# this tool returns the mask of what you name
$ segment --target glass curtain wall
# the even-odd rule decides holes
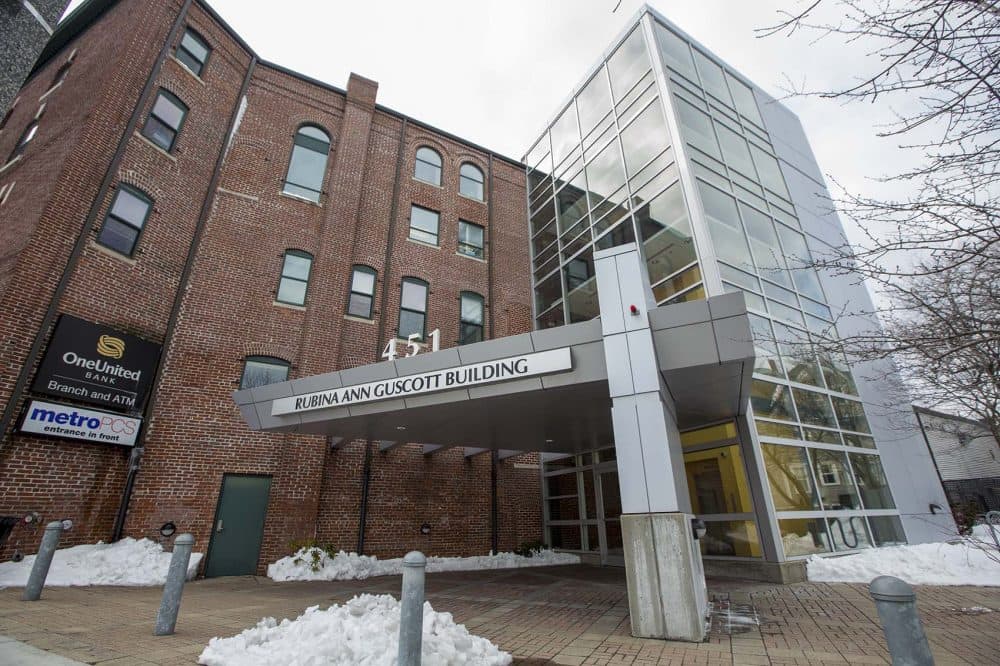
[[[599,313],[593,263],[593,251],[640,240],[644,244],[651,279],[658,302],[704,298],[700,271],[655,76],[641,27],[637,26],[562,111],[526,156],[536,323],[538,329],[592,319]]]
[[[726,292],[743,292],[749,309],[757,356],[751,398],[753,415],[786,558],[902,542],[902,530],[864,410],[845,358],[814,352],[810,335],[835,333],[834,319],[811,261],[807,244],[751,87],[668,27],[654,20],[653,26],[687,159],[691,169]]]

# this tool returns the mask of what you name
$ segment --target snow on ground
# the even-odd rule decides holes
[[[962,541],[954,543],[933,543],[886,547],[866,550],[856,554],[839,557],[827,557],[811,556],[807,561],[808,577],[810,581],[870,583],[873,579],[881,575],[890,575],[900,578],[913,585],[957,585],[1000,586],[1000,553],[991,544],[987,546],[981,542]]]
[[[375,557],[341,551],[332,556],[321,548],[314,547],[300,549],[295,555],[282,558],[268,566],[267,575],[275,581],[310,580],[343,580],[364,579],[376,576],[397,575],[402,573],[402,558],[380,560]],[[531,558],[508,552],[484,556],[460,557],[428,557],[426,571],[433,572],[515,568],[541,566],[576,564],[580,562],[580,558],[572,554],[543,550],[535,552]]]
[[[78,586],[101,585],[130,586],[154,586],[164,584],[172,553],[164,551],[161,545],[148,539],[125,538],[117,542],[108,544],[102,543],[76,546],[56,551],[45,582],[45,586]],[[0,562],[0,587],[24,586],[35,561],[36,555],[29,555],[20,562]],[[188,579],[194,578],[202,553],[192,553],[188,569]]]
[[[199,663],[208,666],[303,666],[315,664],[342,666],[361,664],[368,666],[393,666],[397,658],[400,606],[393,596],[362,594],[341,605],[335,604],[323,611],[314,605],[295,620],[284,619],[280,623],[268,616],[255,626],[229,638],[213,638],[199,657]],[[455,624],[450,613],[436,613],[426,601],[424,607],[421,663],[425,666],[447,666],[465,664],[480,666],[506,666],[512,662],[511,655],[501,651],[487,639],[471,635],[463,625]]]
[[[972,538],[982,541],[988,544],[994,544],[993,538],[990,527],[984,524],[980,524],[974,526],[971,534]],[[1000,538],[1000,525],[995,525],[992,529],[996,530],[997,537]]]

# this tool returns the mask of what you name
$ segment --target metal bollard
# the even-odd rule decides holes
[[[1000,511],[993,510],[986,513],[985,516],[984,523],[987,527],[998,550],[1000,550],[1000,538],[998,538],[998,526],[1000,526]]]
[[[22,596],[22,600],[29,601],[39,600],[63,528],[61,521],[53,521],[46,525],[39,549]]]
[[[878,613],[886,639],[893,666],[933,666],[934,662],[915,604],[916,596],[911,586],[900,579],[890,576],[879,576],[869,584],[869,593],[875,601]]]
[[[420,551],[412,551],[403,558],[403,572],[401,598],[398,666],[419,666],[421,662],[424,591],[426,558]]]
[[[191,553],[195,539],[191,534],[184,533],[177,536],[174,541],[174,547],[170,563],[153,634],[159,636],[173,634],[174,632]]]

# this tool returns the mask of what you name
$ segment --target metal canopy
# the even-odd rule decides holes
[[[456,446],[517,451],[576,452],[613,444],[611,405],[600,320],[584,322],[326,374],[234,392],[233,397],[248,425],[255,430],[310,433],[350,439],[377,440],[390,443],[415,442],[431,446]],[[702,301],[663,306],[649,312],[662,378],[676,405],[678,426],[684,429],[732,418],[746,411],[754,355],[749,323],[741,294],[729,294]],[[345,407],[326,408],[272,417],[270,404],[276,399],[538,352],[563,347],[571,348],[572,370],[552,374]]]

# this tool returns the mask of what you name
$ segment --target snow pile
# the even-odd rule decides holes
[[[365,579],[370,577],[401,574],[403,558],[380,560],[375,557],[341,551],[332,556],[320,547],[302,548],[295,555],[282,558],[268,566],[267,575],[275,581],[330,580],[342,580]],[[428,557],[426,571],[433,572],[520,568],[525,567],[576,564],[580,562],[579,556],[566,553],[557,553],[550,550],[539,550],[531,558],[508,552],[485,556],[459,557]]]
[[[130,586],[155,586],[164,584],[172,553],[164,551],[161,545],[148,539],[125,538],[117,542],[108,544],[102,543],[76,546],[56,551],[45,582],[45,586],[78,586],[101,585]],[[37,556],[32,555],[19,562],[0,562],[0,587],[24,586]],[[188,569],[188,579],[194,578],[202,553],[192,553]]]
[[[230,638],[213,638],[200,656],[198,663],[209,666],[304,666],[312,664],[339,665],[393,666],[397,659],[400,605],[392,596],[362,594],[341,605],[335,604],[323,611],[317,606],[310,607],[295,620],[284,619],[279,623],[271,617],[261,620],[256,626]],[[436,613],[426,601],[423,609],[422,662],[423,666],[443,666],[455,664],[473,664],[479,666],[506,666],[512,662],[511,655],[501,651],[487,639],[471,635],[463,625],[454,623],[451,613]]]
[[[866,550],[856,554],[840,557],[827,557],[811,556],[807,561],[808,577],[810,581],[867,583],[881,575],[895,576],[915,585],[959,585],[1000,586],[1000,553],[966,542],[953,543],[936,543],[886,547]]]
[[[972,532],[971,537],[989,544],[994,544],[993,537],[990,526],[984,524],[974,525]],[[997,537],[1000,538],[1000,525],[994,525],[992,529],[996,531]]]

